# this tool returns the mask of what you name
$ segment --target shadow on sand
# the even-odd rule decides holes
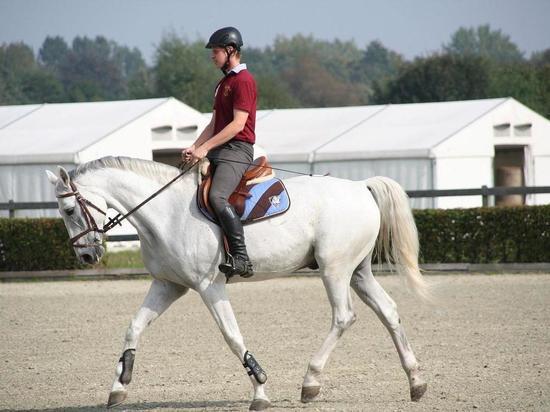
[[[130,403],[124,403],[111,409],[114,412],[132,410],[140,411],[169,409],[184,410],[205,410],[219,408],[230,411],[247,409],[250,403],[249,401],[238,401],[220,400],[218,401],[200,401],[178,402],[152,402]],[[67,406],[60,408],[28,409],[29,408],[17,409],[1,409],[0,412],[14,411],[21,410],[37,412],[51,412],[63,410],[65,412],[76,412],[99,411],[107,411],[105,403],[96,405],[73,407]]]

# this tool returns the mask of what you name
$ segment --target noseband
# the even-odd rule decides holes
[[[65,198],[74,196],[78,205],[79,205],[86,222],[87,227],[86,229],[70,239],[69,242],[74,248],[80,248],[95,247],[95,244],[85,243],[78,243],[78,240],[90,232],[94,232],[103,234],[105,233],[117,224],[121,224],[116,217],[108,221],[102,229],[99,228],[88,207],[95,209],[103,215],[106,216],[106,212],[101,209],[85,198],[79,193],[73,182],[70,182],[70,186],[73,191],[55,196],[58,198]]]

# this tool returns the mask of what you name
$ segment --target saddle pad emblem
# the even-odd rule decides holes
[[[271,204],[273,207],[277,208],[280,206],[281,202],[280,197],[276,195],[269,197],[269,200]]]

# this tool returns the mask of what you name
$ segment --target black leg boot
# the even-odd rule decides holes
[[[253,271],[252,264],[249,259],[246,248],[243,227],[239,217],[234,210],[232,206],[227,206],[217,215],[224,233],[228,240],[230,252],[227,262],[223,263],[219,265],[219,270],[225,274],[228,278],[234,275],[239,275],[243,277],[249,277],[253,275]]]

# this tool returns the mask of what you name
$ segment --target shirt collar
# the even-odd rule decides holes
[[[245,63],[240,63],[232,69],[231,69],[229,73],[233,72],[237,74],[241,71],[247,69],[247,67]]]

